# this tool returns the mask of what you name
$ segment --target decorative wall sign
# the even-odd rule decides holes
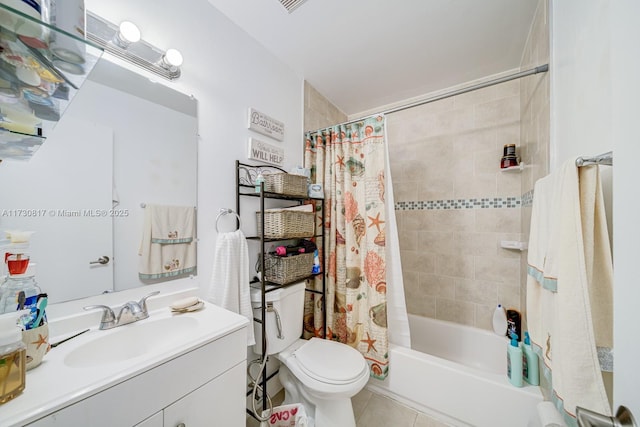
[[[249,138],[249,149],[248,158],[275,165],[282,166],[284,161],[284,148],[258,140],[254,138]]]
[[[284,141],[284,123],[283,123],[260,112],[250,107],[249,112],[249,121],[248,128],[264,135],[271,137],[280,141]]]

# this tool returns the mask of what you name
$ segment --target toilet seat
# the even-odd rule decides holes
[[[306,375],[316,381],[333,385],[343,385],[350,384],[360,379],[367,368],[367,364],[364,358],[358,351],[347,345],[333,341],[317,338],[312,338],[294,351],[292,355],[301,371]]]

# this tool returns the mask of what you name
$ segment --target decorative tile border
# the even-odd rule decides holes
[[[522,207],[531,207],[533,202],[533,199],[534,191],[532,188],[531,190],[523,194],[521,198]]]
[[[444,210],[467,209],[515,208],[521,207],[522,202],[520,197],[499,197],[495,198],[485,198],[459,199],[419,201],[395,202],[395,210],[399,210],[403,211],[410,210]]]

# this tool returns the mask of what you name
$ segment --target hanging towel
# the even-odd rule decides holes
[[[147,208],[151,222],[151,243],[172,244],[191,243],[195,237],[195,208],[191,207],[150,205],[152,206]]]
[[[253,316],[250,297],[249,278],[250,268],[247,241],[241,230],[218,234],[214,257],[212,278],[207,299],[214,304],[247,317],[251,323],[247,330],[247,346],[255,345],[253,323]]]
[[[195,273],[196,269],[195,213],[195,207],[147,205],[145,211],[143,230],[143,234],[139,250],[140,259],[139,272],[139,277],[144,280],[159,279]]]
[[[552,386],[551,399],[562,412],[568,425],[576,425],[575,408],[581,406],[610,416],[611,411],[603,382],[598,349],[612,348],[612,283],[612,263],[598,166],[576,168],[574,160],[569,160],[555,173],[536,183],[533,202],[528,261],[529,269],[527,284],[527,322],[532,341],[544,363],[544,373]],[[548,277],[556,280],[555,290],[546,285]]]

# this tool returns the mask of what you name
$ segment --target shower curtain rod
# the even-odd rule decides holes
[[[368,117],[383,115],[394,113],[433,102],[491,86],[531,75],[546,72],[550,69],[548,64],[544,64],[530,69],[481,83],[456,90],[455,90],[416,102],[403,105],[384,111],[373,114],[363,117],[338,124],[336,126],[356,123]],[[322,130],[327,128],[317,129],[316,131]]]

